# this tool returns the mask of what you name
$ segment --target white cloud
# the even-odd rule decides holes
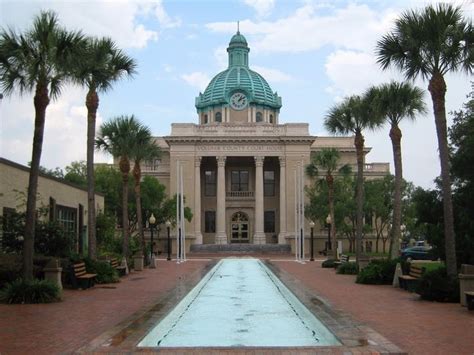
[[[166,28],[172,28],[181,26],[182,22],[180,18],[178,17],[173,17],[175,18],[170,17],[164,8],[162,1],[163,0],[159,0],[154,3],[155,9],[154,7],[154,12],[156,17],[160,23],[161,27]]]
[[[269,15],[273,9],[275,4],[275,0],[243,0],[245,4],[251,7],[257,12],[257,16],[261,17],[265,17]]]
[[[240,22],[243,35],[255,35],[252,47],[257,51],[274,52],[302,52],[313,51],[328,45],[355,50],[370,50],[368,43],[373,43],[381,31],[386,31],[395,12],[388,10],[380,13],[373,10],[366,4],[349,3],[346,7],[334,9],[329,13],[319,14],[320,7],[311,3],[306,3],[288,16],[272,22],[266,21],[256,22],[248,20]],[[231,33],[235,31],[235,24],[228,22],[215,22],[206,25],[210,30],[218,32]]]
[[[87,110],[84,105],[86,91],[78,88],[71,88],[64,91],[59,100],[52,102],[47,106],[41,165],[49,168],[64,167],[73,161],[86,159],[86,144]],[[31,95],[20,96],[14,96],[3,99],[1,103],[1,118],[0,155],[17,162],[26,165],[31,159],[31,154],[34,125],[34,114],[33,99]],[[96,127],[99,127],[103,120],[100,115],[100,105],[97,117]],[[98,161],[104,161],[105,157],[98,154]]]
[[[199,72],[194,72],[189,74],[185,74],[181,75],[181,78],[187,83],[192,86],[197,88],[202,91],[204,91],[204,90],[210,81],[208,74],[201,72],[197,71]]]
[[[287,82],[291,80],[292,79],[291,75],[288,74],[276,69],[269,68],[258,66],[252,66],[252,68],[260,74],[266,79],[271,82]]]
[[[75,1],[72,7],[70,2],[58,1],[43,2],[31,1],[26,7],[23,2],[10,2],[2,3],[2,17],[5,24],[21,30],[29,27],[34,16],[38,14],[40,9],[49,9],[55,11],[58,15],[61,23],[69,29],[80,29],[88,35],[105,36],[111,37],[122,48],[145,48],[149,42],[158,40],[159,34],[157,30],[146,27],[141,21],[141,17],[152,15],[157,19],[161,29],[177,27],[181,25],[181,19],[170,17],[165,10],[161,1],[129,0],[131,1],[102,1],[86,2]]]

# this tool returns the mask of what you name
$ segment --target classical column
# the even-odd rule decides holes
[[[256,244],[265,244],[266,240],[264,232],[264,202],[263,179],[263,167],[264,157],[255,157],[256,174],[255,187],[255,221],[253,243]]]
[[[225,200],[226,198],[225,175],[225,165],[226,157],[220,155],[217,159],[218,170],[217,175],[217,200],[216,227],[216,237],[215,244],[227,244],[226,225],[226,220],[225,222],[226,214],[225,212],[226,208],[226,204]]]
[[[195,191],[194,200],[194,218],[193,216],[195,229],[194,235],[195,233],[195,244],[202,244],[201,220],[201,175],[200,173],[201,157],[195,157],[195,180],[194,193]]]
[[[286,242],[285,237],[287,232],[286,227],[286,219],[287,215],[286,206],[286,157],[283,156],[279,157],[280,169],[280,209],[279,207],[280,213],[280,229],[278,237],[278,244],[285,244]]]

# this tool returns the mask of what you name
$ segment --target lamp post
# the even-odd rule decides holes
[[[154,245],[153,236],[153,229],[156,222],[156,219],[153,213],[152,213],[149,219],[150,230],[151,234],[150,251],[150,266],[151,268],[155,268],[155,262],[153,250],[153,243]]]
[[[312,220],[311,222],[310,220],[309,225],[311,229],[310,240],[311,244],[310,253],[311,251],[311,256],[310,261],[314,261],[314,253],[313,236],[313,232],[315,224]]]
[[[171,223],[168,219],[165,224],[166,224],[167,230],[167,241],[168,239],[167,248],[167,261],[170,261],[171,259],[171,247],[170,230]]]
[[[329,257],[329,251],[333,250],[332,249],[331,242],[331,227],[332,221],[331,216],[329,213],[328,216],[326,218],[326,223],[328,226],[328,234],[327,249],[326,253]]]

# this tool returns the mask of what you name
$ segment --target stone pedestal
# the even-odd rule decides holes
[[[124,257],[123,256],[121,263],[122,268],[124,265],[125,269],[125,275],[128,275],[129,274],[129,270],[126,258]]]
[[[45,279],[51,281],[56,284],[59,288],[61,290],[63,289],[62,284],[61,278],[62,268],[61,268],[58,260],[54,259],[49,262],[43,270],[44,271]]]
[[[468,292],[474,292],[474,265],[463,264],[461,267],[461,273],[457,276],[459,277],[460,289],[460,293],[461,305],[463,306],[467,306],[465,294],[463,293]]]
[[[370,261],[370,257],[367,255],[361,255],[359,259],[359,271],[366,267],[369,263]]]
[[[150,268],[156,268],[156,259],[155,255],[152,255],[150,261],[149,269]]]
[[[403,274],[402,270],[401,265],[400,263],[397,263],[396,267],[392,284],[392,286],[398,288],[400,287],[399,280],[399,276],[402,276]]]
[[[134,270],[137,271],[142,271],[144,267],[144,256],[142,255],[136,255],[133,257],[134,263]]]

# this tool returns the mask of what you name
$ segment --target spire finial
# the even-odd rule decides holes
[[[237,34],[240,34],[239,26],[239,22],[241,21],[237,21]]]

